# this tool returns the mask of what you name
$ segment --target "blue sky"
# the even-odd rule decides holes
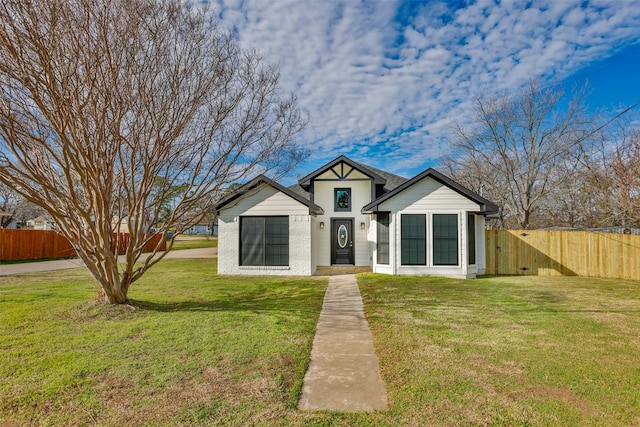
[[[234,30],[242,47],[261,51],[269,61],[280,64],[282,89],[297,94],[299,105],[309,117],[309,124],[298,140],[312,150],[311,157],[294,172],[300,177],[342,154],[364,163],[408,177],[438,164],[439,159],[450,151],[451,119],[465,123],[472,114],[471,96],[475,94],[495,95],[518,89],[531,77],[568,84],[588,80],[592,87],[589,105],[592,110],[622,108],[640,100],[640,0],[468,1],[383,1],[217,0],[212,3],[222,25]]]

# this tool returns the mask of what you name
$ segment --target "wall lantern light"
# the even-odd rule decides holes
[[[360,224],[360,228],[363,230],[364,230],[366,225],[365,222],[361,222]]]
[[[324,229],[324,222],[320,222],[319,225],[320,229]]]

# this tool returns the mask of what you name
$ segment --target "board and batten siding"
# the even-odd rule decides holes
[[[466,278],[475,276],[477,271],[484,271],[484,244],[477,244],[484,241],[484,218],[476,214],[476,266],[469,269],[467,250],[467,214],[480,211],[480,206],[476,203],[446,186],[429,177],[427,177],[379,205],[378,211],[390,212],[390,265],[378,265],[374,255],[374,271],[382,273],[405,275],[433,275]],[[433,214],[456,214],[458,218],[458,266],[439,266],[433,265],[433,243],[432,238]],[[401,222],[403,214],[426,214],[426,265],[420,266],[410,265],[401,265]],[[479,262],[483,265],[481,269]]]
[[[315,243],[317,265],[327,266],[331,265],[331,241],[334,237],[331,228],[331,220],[339,218],[353,218],[354,262],[355,266],[371,266],[371,246],[367,236],[369,226],[370,216],[361,213],[361,208],[371,201],[371,181],[359,172],[354,170],[348,179],[331,181],[314,181],[314,202],[324,210],[324,215],[317,215],[317,223],[324,222],[324,229],[317,229]],[[334,198],[334,192],[335,188],[351,188],[351,211],[335,211]],[[365,229],[361,229],[360,223],[365,223]]]
[[[293,275],[308,276],[314,274],[315,268],[312,264],[312,228],[315,224],[307,206],[268,185],[264,184],[249,191],[234,202],[220,210],[218,219],[219,235],[226,237],[218,241],[218,274],[223,275]],[[239,266],[239,228],[241,216],[289,216],[289,266]]]

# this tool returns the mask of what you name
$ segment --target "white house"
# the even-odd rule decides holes
[[[28,220],[26,224],[28,228],[36,230],[53,230],[56,228],[56,224],[54,220],[50,216],[45,214],[33,219]]]
[[[196,224],[183,232],[183,234],[196,235],[212,235],[211,225],[207,224]]]
[[[216,206],[219,228],[218,273],[224,275],[312,275],[319,266],[346,265],[369,267],[375,272],[397,275],[433,275],[466,278],[472,278],[485,272],[485,216],[498,211],[497,206],[433,169],[429,169],[409,180],[353,161],[345,156],[341,156],[299,180],[297,185],[287,188],[261,175],[218,202]]]

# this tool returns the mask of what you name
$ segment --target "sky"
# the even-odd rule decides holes
[[[282,91],[294,93],[309,123],[297,140],[312,151],[310,157],[293,172],[292,182],[343,154],[356,161],[410,178],[429,167],[437,167],[441,158],[451,152],[451,120],[468,123],[473,113],[471,98],[475,95],[492,96],[515,92],[531,78],[540,78],[544,83],[559,82],[567,87],[588,81],[592,91],[587,100],[591,110],[618,110],[640,101],[640,0],[458,1],[214,0],[212,6],[222,25],[232,30],[243,48],[260,50],[268,61],[280,65]]]

